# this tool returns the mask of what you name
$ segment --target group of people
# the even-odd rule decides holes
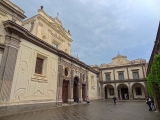
[[[147,97],[146,101],[146,105],[147,103],[149,107],[149,111],[156,110],[156,108],[154,104],[154,99],[151,97]],[[90,102],[88,95],[86,98],[86,103],[89,104]],[[116,104],[116,97],[114,95],[113,99],[115,106]],[[77,103],[79,103],[79,98],[77,96]]]
[[[154,104],[154,99],[151,97],[147,97],[146,102],[146,103],[149,107],[149,111],[156,110],[156,108]]]
[[[90,102],[88,95],[85,99],[86,99],[86,103],[89,104]],[[79,98],[77,96],[77,103],[79,103]]]

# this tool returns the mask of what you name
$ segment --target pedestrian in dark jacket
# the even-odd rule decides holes
[[[115,106],[116,104],[116,97],[114,95],[113,99]]]
[[[77,103],[79,103],[79,98],[77,96]]]
[[[156,110],[156,108],[154,104],[154,100],[153,97],[150,97],[151,101],[151,108],[155,110]]]
[[[151,99],[149,97],[146,99],[146,103],[149,107],[149,111],[152,111],[151,104]]]

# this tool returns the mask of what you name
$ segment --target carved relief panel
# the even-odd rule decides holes
[[[31,56],[30,51],[31,53],[31,48],[25,46],[21,46],[19,54],[20,58],[19,65],[18,63],[17,75],[14,80],[16,80],[15,90],[14,93],[16,98],[22,100],[20,99],[25,99],[23,98],[27,97],[28,93],[29,80],[30,76],[29,74],[31,61]],[[29,52],[26,52],[27,51]]]

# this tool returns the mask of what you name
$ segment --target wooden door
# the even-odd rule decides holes
[[[63,80],[63,86],[62,93],[62,97],[63,103],[68,103],[68,84],[69,82],[65,80]]]

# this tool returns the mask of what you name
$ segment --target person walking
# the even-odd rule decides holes
[[[79,103],[79,98],[77,96],[77,103]]]
[[[147,97],[146,101],[146,105],[147,103],[149,107],[149,111],[152,111],[151,104],[151,99],[148,97]]]
[[[153,97],[150,97],[151,101],[151,107],[153,110],[153,107],[155,111],[156,109],[156,108],[154,104],[154,100]]]
[[[90,102],[89,97],[87,95],[86,100],[87,104],[91,103]]]
[[[116,97],[114,95],[113,99],[115,106],[116,104]]]

